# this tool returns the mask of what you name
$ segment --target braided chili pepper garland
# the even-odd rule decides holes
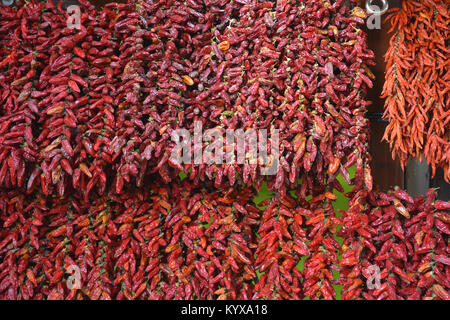
[[[448,39],[450,34],[449,17],[450,4],[446,1],[436,0],[431,1],[413,0],[402,1],[402,8],[393,10],[387,18],[391,21],[393,34],[390,42],[390,46],[386,54],[386,76],[382,95],[386,98],[384,115],[390,122],[387,127],[383,138],[390,143],[393,158],[398,157],[402,166],[405,167],[409,157],[420,159],[424,158],[431,165],[433,177],[437,167],[443,167],[445,181],[450,182],[450,163],[449,102],[449,74],[448,57],[450,52],[448,46]]]
[[[416,300],[449,299],[450,273],[448,252],[449,248],[449,213],[450,203],[437,200],[435,202],[436,193],[435,189],[430,189],[425,196],[420,196],[414,199],[401,189],[385,193],[368,193],[367,202],[363,211],[358,203],[351,203],[349,211],[343,220],[343,226],[338,233],[344,238],[342,249],[342,257],[340,261],[341,271],[340,275],[343,288],[342,299],[363,299]],[[380,281],[378,286],[373,286],[375,277],[376,271]]]

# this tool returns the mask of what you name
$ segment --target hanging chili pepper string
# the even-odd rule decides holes
[[[449,15],[449,5],[447,1],[404,1],[401,9],[393,10],[388,17],[392,25],[390,32],[395,32],[391,39],[389,48],[386,54],[386,76],[381,97],[386,98],[385,105],[385,116],[390,122],[386,128],[383,139],[390,143],[393,158],[398,156],[403,169],[406,165],[409,157],[420,159],[423,157],[431,165],[433,177],[437,167],[442,167],[444,171],[444,178],[450,182],[450,165],[449,161],[450,143],[448,125],[449,100],[448,87],[448,58],[449,50],[445,43],[449,36],[450,29],[448,21]]]

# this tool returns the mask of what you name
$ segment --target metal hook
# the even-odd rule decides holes
[[[380,0],[382,4],[382,8],[380,9],[381,8],[377,5],[372,4],[372,2],[375,0],[366,0],[366,9],[368,14],[373,15],[381,15],[385,13],[388,10],[389,6],[388,1],[386,0]]]

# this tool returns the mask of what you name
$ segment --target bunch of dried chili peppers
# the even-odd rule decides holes
[[[0,8],[0,262],[0,299],[305,299],[338,299],[340,286],[345,299],[447,298],[449,277],[448,252],[449,203],[434,201],[434,191],[413,200],[401,189],[388,194],[374,192],[369,162],[365,91],[372,86],[369,66],[374,58],[362,29],[366,13],[351,1],[257,1],[243,0],[131,1],[123,4],[109,3],[101,11],[81,0],[81,30],[67,28],[67,13],[61,5],[34,0]],[[280,165],[273,177],[260,174],[261,163],[190,163],[178,163],[170,156],[175,146],[171,133],[182,128],[192,134],[199,123],[224,135],[227,129],[278,129],[280,133]],[[348,194],[350,210],[341,212],[334,210],[335,191],[345,192],[338,175],[354,189]],[[364,278],[368,264],[379,266],[382,284],[373,292]],[[265,180],[273,193],[272,198],[256,203],[255,198]],[[349,174],[349,167],[356,167],[353,179]],[[203,141],[203,151],[214,141]],[[181,170],[188,174],[184,179],[178,177]],[[421,288],[412,294],[413,284]]]
[[[386,56],[387,67],[382,96],[386,98],[385,107],[385,116],[390,122],[385,130],[384,139],[390,143],[393,157],[399,157],[402,167],[406,166],[409,157],[426,160],[431,166],[433,177],[437,167],[443,167],[445,180],[450,182],[450,140],[449,121],[450,117],[449,98],[449,66],[448,57],[450,53],[448,42],[450,36],[449,15],[450,3],[444,0],[404,0],[401,9],[394,9],[388,17],[392,25],[391,31],[393,33]]]
[[[430,189],[425,195],[413,198],[403,190],[398,189],[387,193],[378,193],[370,192],[366,195],[367,203],[362,211],[358,202],[350,203],[350,208],[343,219],[343,226],[339,231],[339,235],[345,239],[342,246],[342,257],[340,261],[340,275],[343,288],[342,299],[383,299],[396,300],[400,299],[417,300],[422,299],[429,300],[436,299],[449,300],[450,274],[449,240],[450,230],[450,203],[435,199],[437,191]]]
[[[414,199],[400,189],[388,194],[362,191],[355,194],[349,210],[338,218],[332,206],[334,194],[325,193],[307,201],[294,194],[274,197],[255,204],[255,188],[233,187],[217,190],[211,181],[197,186],[185,178],[166,184],[158,182],[149,183],[147,188],[102,196],[91,202],[85,202],[80,194],[67,197],[48,197],[40,192],[25,194],[17,190],[0,192],[0,299],[294,299],[335,299],[341,286],[343,299],[448,299],[450,264],[448,249],[450,203],[434,200],[435,190]],[[372,278],[378,279],[379,285],[371,288]]]
[[[228,129],[279,130],[279,168],[270,178],[270,188],[283,193],[302,179],[303,195],[311,188],[339,188],[336,176],[341,173],[350,184],[347,168],[359,161],[358,173],[371,180],[367,147],[368,120],[363,117],[369,101],[364,100],[366,88],[372,85],[368,68],[374,55],[367,47],[366,35],[362,30],[364,11],[347,5],[344,0],[332,2],[305,1],[213,1],[203,3],[178,1],[132,2],[125,4],[108,4],[99,12],[89,4],[82,1],[81,30],[66,28],[67,14],[61,5],[32,1],[18,8],[3,7],[4,17],[0,22],[1,38],[1,115],[0,185],[5,188],[24,187],[28,190],[38,187],[47,195],[56,193],[61,197],[75,189],[81,189],[87,201],[91,192],[101,196],[111,184],[119,194],[126,183],[140,187],[145,176],[157,172],[166,183],[184,170],[193,181],[214,180],[216,187],[245,183],[260,185],[264,178],[259,160],[219,164],[209,162],[204,153],[202,164],[178,163],[171,156],[174,149],[173,132],[181,127],[193,134],[195,124],[202,124],[203,130],[214,129],[224,138]],[[206,149],[210,142],[205,140],[199,147]]]

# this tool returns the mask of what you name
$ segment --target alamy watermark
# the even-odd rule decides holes
[[[81,10],[79,6],[75,5],[70,5],[67,9],[69,16],[67,20],[67,27],[72,29],[76,29],[80,30],[81,28]]]
[[[81,289],[81,271],[79,267],[75,265],[70,265],[69,267],[68,265],[66,272],[70,275],[67,280],[67,286],[69,290],[76,289]]]
[[[279,162],[279,133],[278,129],[271,129],[269,134],[268,129],[248,129],[245,131],[242,129],[225,129],[218,127],[203,132],[202,121],[194,121],[193,137],[187,129],[178,129],[171,132],[171,136],[172,140],[175,144],[170,156],[170,162],[177,164],[192,164],[196,165],[205,164],[236,164],[241,165],[246,164],[259,166],[262,175],[276,175]]]
[[[366,284],[368,289],[370,290],[379,289],[381,285],[381,271],[379,266],[377,265],[370,265],[366,270],[368,276],[366,276],[367,280]]]

